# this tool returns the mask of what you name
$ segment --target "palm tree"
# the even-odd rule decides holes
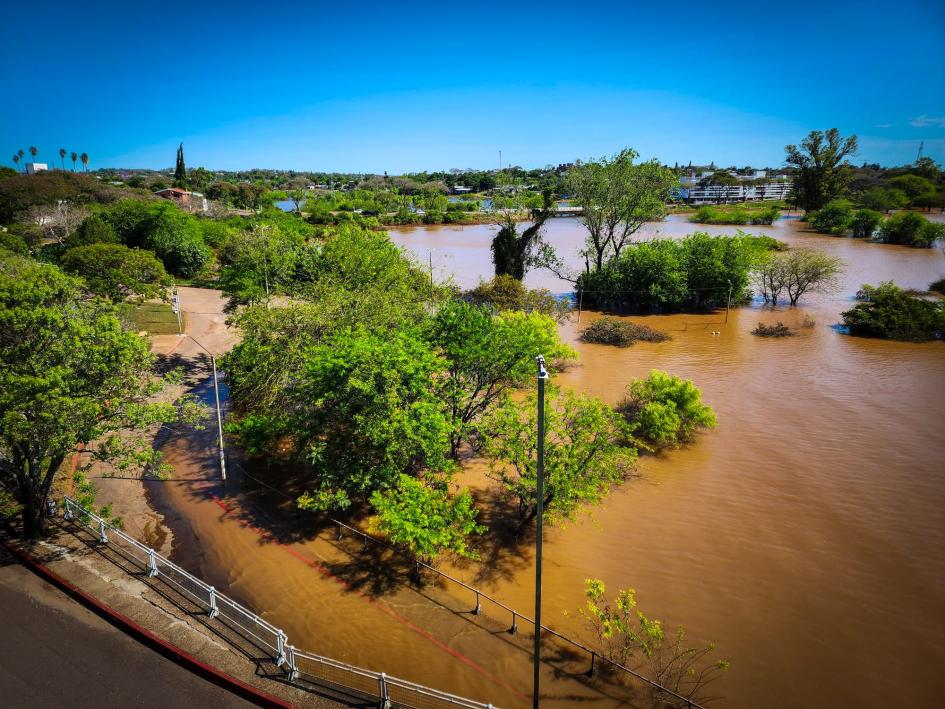
[[[72,171],[75,172],[76,163],[78,159],[78,154],[75,152],[71,152],[70,157],[73,164],[73,168]]]
[[[85,172],[89,171],[88,170],[87,168],[89,160],[89,157],[87,153],[82,153],[80,157],[80,159],[84,167]]]
[[[22,161],[25,155],[25,152],[21,149],[19,149],[17,154],[21,161]],[[25,164],[24,162],[24,166],[23,168],[24,172],[26,171]]]
[[[34,162],[35,162],[36,155],[38,154],[38,150],[39,149],[34,146],[29,147],[29,149],[31,155]]]
[[[64,171],[64,160],[67,154],[67,152],[65,148],[60,148],[59,150],[59,154],[61,159],[62,168]]]
[[[12,158],[14,163],[17,167],[18,170],[18,168],[20,160],[20,157],[18,153],[15,153]]]

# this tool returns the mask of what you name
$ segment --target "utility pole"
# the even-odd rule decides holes
[[[225,483],[226,479],[226,469],[224,443],[222,424],[222,416],[219,393],[218,382],[218,376],[215,356],[192,336],[184,334],[188,338],[209,355],[211,360],[218,430],[218,436],[219,458],[221,474],[221,478]]]
[[[536,361],[538,370],[537,375],[538,396],[537,409],[537,424],[538,428],[537,457],[536,517],[537,523],[536,550],[534,660],[533,689],[533,709],[539,709],[540,672],[541,630],[541,588],[542,554],[543,511],[544,443],[545,436],[544,415],[545,383],[549,376],[545,366],[544,356],[538,355]]]

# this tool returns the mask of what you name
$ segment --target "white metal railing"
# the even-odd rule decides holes
[[[459,707],[471,709],[493,709],[493,705],[474,701],[377,672],[357,667],[337,660],[298,650],[289,643],[283,631],[223,594],[92,512],[85,509],[69,497],[63,497],[64,519],[82,525],[95,534],[100,543],[121,547],[127,557],[140,567],[143,574],[160,580],[205,611],[208,617],[217,619],[266,652],[276,666],[283,668],[290,682],[304,681],[318,683],[327,683],[377,698],[381,707]]]

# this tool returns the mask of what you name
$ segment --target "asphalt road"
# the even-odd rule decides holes
[[[23,567],[0,549],[0,707],[94,709],[109,707],[161,708],[176,707],[250,707],[254,705],[198,677],[129,637]]]

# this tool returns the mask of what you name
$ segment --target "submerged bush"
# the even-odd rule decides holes
[[[849,228],[853,220],[852,210],[847,200],[834,200],[826,205],[821,209],[808,213],[806,219],[809,226],[817,232],[841,235]]]
[[[620,347],[629,347],[637,341],[660,342],[671,339],[669,335],[661,331],[642,325],[610,317],[603,317],[584,329],[580,336],[581,341],[589,343],[612,345]]]
[[[631,426],[636,436],[657,446],[674,445],[691,440],[698,429],[712,427],[718,423],[711,407],[701,402],[701,392],[691,381],[654,369],[646,379],[634,380],[627,388],[627,397],[616,407]]]
[[[860,209],[853,215],[851,223],[852,232],[855,238],[871,238],[875,230],[882,220],[882,213],[868,209]]]
[[[751,332],[751,334],[762,337],[786,337],[795,334],[788,326],[784,325],[781,321],[777,321],[774,325],[767,325],[763,323],[759,323]]]
[[[886,243],[930,248],[937,239],[945,238],[945,224],[941,224],[930,222],[920,215],[913,212],[900,212],[886,219],[879,231],[881,239]]]
[[[945,330],[945,302],[934,302],[908,293],[892,282],[884,282],[878,286],[864,285],[862,293],[866,301],[858,304],[852,309],[842,313],[843,321],[851,335],[909,341],[926,341],[941,337]]]
[[[929,290],[935,292],[945,295],[945,278],[942,278],[934,282],[929,285]]]

